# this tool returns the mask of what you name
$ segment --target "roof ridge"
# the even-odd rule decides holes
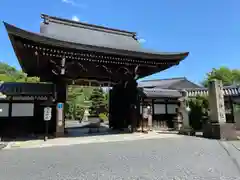
[[[169,80],[184,80],[188,78],[184,77],[173,77],[175,78],[171,78],[157,79],[145,80],[139,82],[155,81]]]
[[[197,88],[184,88],[185,90],[190,91],[204,90],[208,90],[208,88],[206,87],[201,87]],[[240,87],[236,86],[223,86],[223,89],[237,89]]]
[[[137,40],[136,36],[137,34],[136,32],[132,32],[124,30],[117,29],[113,28],[106,27],[104,26],[91,24],[87,23],[79,22],[64,18],[53,16],[52,16],[45,14],[41,14],[41,18],[43,19],[46,24],[50,21],[51,22],[55,22],[72,26],[80,27],[89,29],[94,30],[103,31],[105,32],[118,34],[132,37],[136,40]]]

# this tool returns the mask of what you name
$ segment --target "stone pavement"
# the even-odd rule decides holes
[[[5,143],[1,143],[0,141],[0,150],[6,147],[7,145]]]
[[[240,140],[238,141],[231,141],[232,145],[237,149],[240,151]]]
[[[6,149],[27,148],[39,148],[57,146],[66,146],[79,144],[100,143],[109,142],[130,141],[136,140],[151,139],[172,138],[179,138],[183,137],[183,136],[175,134],[161,134],[154,132],[152,132],[147,134],[141,133],[125,134],[105,135],[94,136],[76,137],[69,137],[50,139],[46,141],[40,140],[21,141],[21,142],[16,141],[8,143],[7,147],[3,148]]]
[[[0,150],[6,147],[7,145],[7,144],[1,141],[1,136],[0,139]]]
[[[81,144],[82,145],[51,147],[47,148],[4,150],[0,152],[0,179],[3,180],[222,180],[240,180],[240,172],[235,162],[227,152],[217,140],[212,140],[186,136],[178,136],[182,138],[166,138],[118,142]]]

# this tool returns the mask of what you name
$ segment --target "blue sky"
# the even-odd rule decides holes
[[[227,66],[231,68],[240,68],[240,0],[136,0],[41,0],[0,0],[0,20],[10,23],[22,28],[30,31],[39,32],[41,19],[39,14],[43,13],[60,17],[78,20],[85,22],[138,32],[139,38],[143,39],[143,47],[159,51],[168,52],[189,51],[190,55],[180,65],[154,75],[149,78],[166,78],[184,76],[193,81],[198,83],[204,78],[205,74],[215,67],[223,66]],[[6,31],[2,23],[0,25],[0,61],[6,62],[18,68],[20,68],[7,35]]]

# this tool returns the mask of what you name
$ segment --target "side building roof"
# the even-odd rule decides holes
[[[151,98],[178,98],[182,97],[182,93],[180,91],[176,90],[169,89],[155,88],[142,88],[143,94],[146,96],[144,97]]]
[[[160,88],[173,89],[177,89],[190,88],[198,88],[202,87],[190,81],[185,77],[177,77],[175,78],[161,79],[151,80],[147,80],[139,81],[138,84],[139,87],[152,88]]]
[[[8,96],[13,96],[30,95],[53,95],[53,85],[49,83],[31,83],[13,82],[3,82],[0,87],[0,92]]]
[[[204,96],[208,96],[208,89],[206,88],[196,88],[194,89],[185,89],[187,92],[187,96],[189,97]],[[240,96],[240,87],[236,86],[226,86],[224,87],[223,88],[223,95],[226,96]]]

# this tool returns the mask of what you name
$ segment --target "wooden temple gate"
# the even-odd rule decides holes
[[[143,49],[137,39],[135,32],[132,32],[105,27],[73,21],[47,15],[42,15],[43,20],[40,33],[35,33],[23,30],[12,25],[4,23],[16,55],[23,70],[29,76],[38,76],[44,82],[52,82],[55,86],[54,92],[55,96],[54,103],[58,108],[58,104],[64,104],[66,100],[66,87],[73,82],[77,85],[82,85],[83,79],[94,80],[101,82],[107,82],[113,86],[110,97],[110,127],[121,129],[131,124],[132,131],[135,131],[138,123],[139,111],[139,98],[136,80],[158,72],[179,64],[179,62],[188,56],[188,52],[178,53],[160,53]],[[56,135],[64,135],[64,130],[63,122],[64,118],[63,111],[58,110],[56,116]]]

